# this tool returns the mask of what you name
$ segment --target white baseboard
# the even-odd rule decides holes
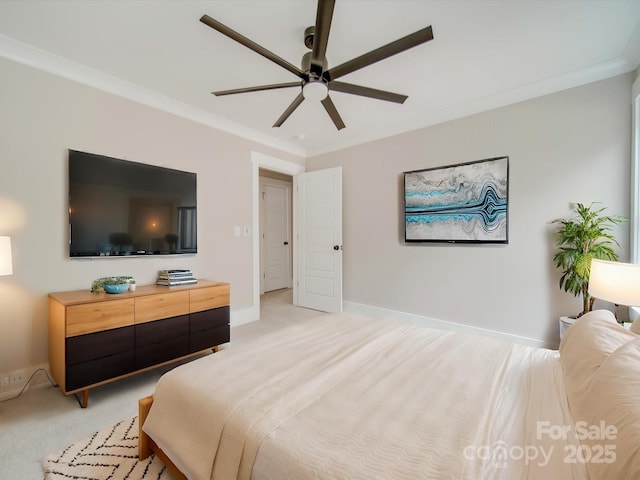
[[[375,318],[390,318],[409,322],[427,327],[453,331],[458,331],[492,337],[528,346],[553,349],[557,349],[557,344],[553,344],[540,340],[508,333],[467,325],[422,316],[353,302],[345,301],[343,307],[345,312],[357,314]]]
[[[243,309],[237,310],[232,310],[230,316],[230,321],[231,327],[234,327],[253,322],[259,320],[260,316],[259,304],[257,307],[251,307]]]

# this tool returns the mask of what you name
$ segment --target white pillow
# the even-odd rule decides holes
[[[610,479],[640,479],[640,336],[634,340],[629,342],[619,348],[605,359],[583,396],[580,410],[574,413],[574,420],[584,422],[584,438],[580,438],[581,444],[589,448],[581,452],[591,456],[591,460],[586,462],[591,480]]]
[[[619,325],[611,312],[606,310],[596,310],[582,316],[564,335],[559,348],[561,361],[563,369],[567,394],[572,412],[579,409],[585,393],[597,371],[607,357],[621,346],[636,338],[636,334],[628,331]]]
[[[560,358],[563,369],[565,386],[570,408],[576,424],[576,432],[581,443],[580,452],[568,452],[569,460],[585,462],[591,480],[640,478],[640,337],[618,325],[610,311],[598,310],[583,316],[567,331],[560,344]]]

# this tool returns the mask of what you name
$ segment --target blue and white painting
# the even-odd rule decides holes
[[[408,172],[404,173],[405,205],[405,241],[410,242],[459,242],[508,243],[508,156],[439,168]]]

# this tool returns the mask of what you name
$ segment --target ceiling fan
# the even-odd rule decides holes
[[[306,99],[320,101],[338,130],[343,129],[345,125],[328,93],[335,91],[403,104],[408,96],[352,84],[336,81],[336,79],[433,39],[432,27],[429,26],[332,68],[328,68],[327,61],[325,56],[333,14],[335,0],[318,0],[315,25],[305,29],[304,43],[311,51],[303,56],[301,68],[295,66],[244,36],[207,15],[201,16],[200,21],[230,38],[279,65],[297,76],[300,80],[294,82],[265,85],[211,92],[218,96],[294,87],[301,87],[301,91],[272,127],[280,127],[300,104]]]

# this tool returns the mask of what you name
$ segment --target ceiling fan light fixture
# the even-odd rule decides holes
[[[320,102],[338,130],[345,129],[345,125],[328,93],[330,83],[332,91],[372,98],[402,104],[408,96],[367,87],[335,81],[339,78],[434,39],[432,27],[429,26],[333,67],[329,68],[326,56],[327,47],[333,15],[335,0],[317,0],[316,23],[304,30],[304,43],[311,51],[303,54],[300,69],[262,46],[207,15],[200,17],[201,22],[236,42],[246,47],[297,76],[300,81],[212,92],[215,96],[297,87],[302,83],[302,89],[272,127],[280,127],[301,104],[306,99],[316,102]]]
[[[303,86],[302,91],[303,95],[306,100],[317,101],[322,101],[327,97],[328,93],[328,88],[327,84],[320,80],[316,80],[314,81],[309,81]]]

